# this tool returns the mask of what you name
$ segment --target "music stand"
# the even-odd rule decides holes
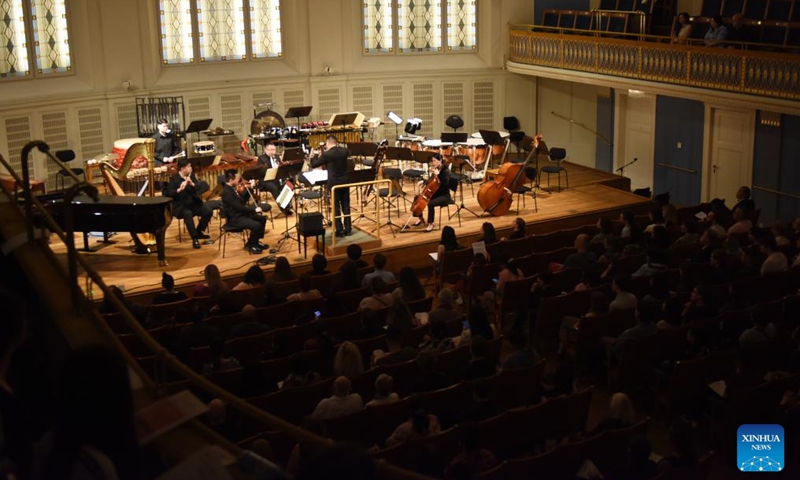
[[[490,158],[486,159],[490,163],[493,159],[493,150],[492,146],[496,145],[500,145],[504,143],[504,139],[503,138],[498,131],[484,130],[478,130],[485,144],[490,147]]]
[[[467,143],[468,133],[442,132],[441,135],[441,142],[447,142],[455,144],[460,143]]]
[[[465,155],[454,155],[452,158],[452,165],[459,168],[459,184],[460,204],[457,208],[456,212],[449,217],[450,220],[462,210],[465,210],[478,218],[482,217],[470,209],[466,206],[464,201],[463,184],[465,182],[465,178],[469,179],[470,184],[471,182],[471,178],[464,174],[464,165],[469,164],[474,169],[469,162],[469,156]]]
[[[305,160],[305,154],[301,148],[296,147],[294,148],[288,148],[284,149],[282,160],[285,163],[290,162],[294,162],[298,160]]]
[[[356,122],[356,120],[361,114],[357,112],[351,112],[345,113],[335,114],[330,122],[329,122],[331,127],[338,126],[345,127],[349,125],[354,125]]]
[[[302,171],[303,163],[298,161],[297,163],[286,163],[279,165],[276,174],[275,179],[281,181],[291,181]],[[284,231],[275,252],[279,252],[286,240],[292,239],[291,230],[296,229],[296,225],[291,227],[289,226],[288,217],[284,212],[285,224],[285,231]],[[282,207],[278,202],[277,197],[275,200],[278,205],[279,210],[283,211]],[[294,194],[292,198],[296,201],[298,195]],[[300,212],[295,204],[295,211]],[[294,189],[293,184],[290,188]],[[299,237],[297,239],[299,243]]]
[[[372,181],[376,179],[376,172],[372,169],[361,169],[359,170],[355,170],[348,173],[348,183],[356,183]],[[362,199],[361,204],[361,210],[357,218],[352,220],[352,223],[356,223],[358,220],[365,219],[377,224],[377,220],[367,217],[364,213],[364,208],[368,202]],[[363,196],[366,186],[362,186],[360,189],[360,195]]]
[[[214,119],[202,119],[200,120],[195,120],[190,123],[185,132],[187,135],[191,133],[196,133],[196,141],[199,141],[199,132],[207,130],[210,126]]]
[[[284,117],[287,118],[297,118],[297,127],[300,128],[300,117],[308,117],[313,107],[311,106],[305,106],[301,107],[290,107]]]

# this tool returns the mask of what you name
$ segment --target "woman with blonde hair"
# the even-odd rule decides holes
[[[229,290],[229,286],[222,280],[220,272],[218,268],[215,264],[208,264],[204,270],[204,282],[198,284],[194,287],[193,296],[207,296],[211,297],[217,295],[222,292]]]
[[[635,414],[631,400],[625,393],[617,392],[611,396],[609,404],[609,411],[608,415],[590,434],[590,436],[595,435],[607,430],[614,430],[627,427],[633,425],[635,421]]]
[[[358,347],[351,342],[347,341],[340,345],[335,355],[333,369],[334,376],[342,376],[346,377],[352,381],[364,371],[364,366],[362,356]]]

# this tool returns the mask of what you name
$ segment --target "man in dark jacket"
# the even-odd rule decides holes
[[[327,164],[328,176],[328,181],[327,186],[331,190],[334,186],[348,184],[348,159],[350,155],[350,151],[346,148],[339,146],[339,143],[335,136],[329,135],[326,140],[326,150],[322,155],[315,157],[312,161],[312,167],[316,168]],[[336,236],[346,236],[352,234],[352,224],[350,216],[350,193],[349,188],[338,188],[335,193],[335,198],[333,198],[336,229]],[[343,223],[341,215],[346,215]]]

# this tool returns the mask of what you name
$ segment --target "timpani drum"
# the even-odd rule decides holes
[[[413,151],[419,151],[421,143],[419,140],[397,139],[396,146],[400,148],[407,148]]]
[[[143,143],[149,139],[146,138],[128,138],[124,139],[115,140],[112,152],[120,157],[111,163],[115,168],[119,168],[123,163],[127,152],[131,146],[137,143]],[[138,156],[132,163],[131,168],[147,168],[147,159],[143,156]]]
[[[438,139],[430,139],[422,142],[423,150],[426,151],[436,151],[443,156],[453,156],[453,142],[443,142]]]
[[[209,155],[213,155],[216,151],[216,146],[215,142],[211,141],[199,141],[193,143],[194,152],[198,155],[202,155],[204,156]]]
[[[477,168],[481,168],[488,158],[489,154],[489,149],[482,139],[472,138],[468,138],[467,142],[458,144],[461,153],[468,156],[472,165]]]

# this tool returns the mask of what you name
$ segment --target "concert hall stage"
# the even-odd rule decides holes
[[[147,297],[160,289],[161,272],[166,271],[173,275],[179,288],[189,288],[202,280],[202,271],[207,264],[215,262],[224,277],[239,280],[245,271],[258,260],[269,256],[267,250],[260,256],[249,255],[242,247],[242,240],[229,236],[225,259],[217,245],[205,245],[195,251],[186,231],[178,242],[178,221],[174,219],[166,234],[166,257],[170,265],[161,268],[155,254],[137,255],[130,252],[130,234],[120,232],[112,238],[118,243],[105,246],[96,252],[84,254],[107,283],[120,286],[130,295]],[[526,220],[528,233],[542,233],[594,223],[603,214],[616,219],[621,210],[630,210],[643,215],[654,205],[652,201],[629,192],[629,179],[586,167],[564,162],[569,174],[570,188],[557,191],[556,175],[551,175],[552,185],[548,186],[546,176],[542,177],[543,187],[552,191],[537,191],[538,213],[534,209],[533,197],[529,196],[518,214]],[[388,268],[396,271],[407,265],[420,269],[432,267],[428,253],[435,251],[440,236],[437,230],[426,234],[421,227],[411,228],[410,233],[398,233],[393,237],[389,227],[382,227],[380,246],[371,248],[365,244],[365,257],[368,262],[374,253],[383,252],[389,259]],[[443,219],[442,226],[450,225],[455,228],[461,244],[466,246],[479,237],[482,223],[488,220],[494,224],[500,237],[508,235],[512,221],[516,218],[517,199],[516,195],[511,211],[503,217],[477,217],[463,209],[461,213],[462,227],[458,226],[458,218]],[[277,255],[286,256],[293,265],[305,270],[316,250],[313,237],[308,237],[308,259],[304,258],[296,240],[287,240]],[[267,234],[262,242],[274,247],[278,244],[286,225],[284,218],[278,215],[273,224],[267,224]],[[469,185],[464,185],[464,200],[466,207],[477,213],[481,211]],[[341,244],[365,241],[371,239],[365,232],[341,239]],[[362,218],[353,227],[369,232],[375,228],[375,224]],[[53,241],[53,248],[59,259],[66,264],[65,246]],[[338,269],[345,255],[329,256],[329,270]],[[392,221],[402,226],[411,214],[404,211],[401,203],[401,215],[398,219],[393,209]],[[209,231],[213,239],[218,233],[218,220],[213,219]],[[412,185],[408,182],[404,187],[410,202],[413,198]],[[352,203],[354,216],[360,213],[354,195]],[[297,216],[289,217],[289,225],[293,226]],[[82,238],[78,234],[77,246],[82,247]],[[476,183],[473,188],[476,196],[480,185]],[[567,185],[562,175],[562,188]],[[384,223],[386,209],[381,214]],[[460,204],[460,194],[455,203]]]

